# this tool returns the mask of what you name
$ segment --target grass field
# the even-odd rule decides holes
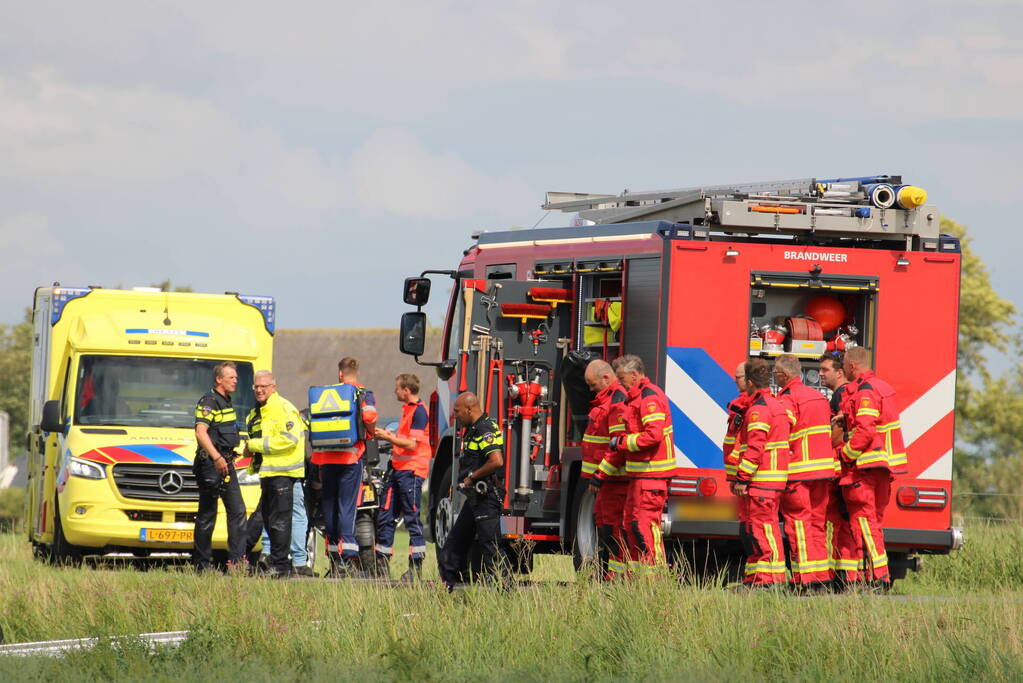
[[[771,594],[732,594],[719,589],[682,586],[665,576],[627,585],[596,585],[574,578],[568,557],[539,557],[533,583],[506,593],[476,587],[449,596],[435,583],[395,589],[361,582],[308,580],[287,582],[195,574],[175,567],[143,571],[115,567],[56,569],[33,561],[21,537],[0,535],[0,622],[8,642],[191,629],[184,645],[151,653],[138,641],[111,643],[61,658],[0,658],[0,679],[105,680],[294,680],[352,678],[367,680],[608,680],[612,679],[807,680],[1017,680],[1023,677],[1023,530],[1018,526],[967,528],[968,547],[952,556],[928,558],[923,572],[900,583],[889,597],[861,594],[805,598]]]

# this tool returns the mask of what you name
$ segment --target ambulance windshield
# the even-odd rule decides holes
[[[213,387],[213,369],[218,361],[177,358],[105,356],[83,356],[77,374],[74,424],[87,425],[192,428],[195,422],[195,407],[199,397]],[[240,429],[244,430],[245,416],[255,404],[252,388],[253,370],[251,364],[238,362],[238,386],[232,397]]]

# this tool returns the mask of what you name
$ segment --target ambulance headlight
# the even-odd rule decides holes
[[[106,477],[105,469],[101,466],[89,461],[77,458],[71,458],[69,465],[69,473],[73,476],[90,479],[102,479]]]
[[[251,474],[245,469],[239,469],[237,472],[237,476],[239,485],[258,485],[260,481],[259,473]]]

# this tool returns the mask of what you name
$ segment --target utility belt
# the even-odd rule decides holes
[[[481,479],[476,480],[472,487],[466,488],[459,486],[459,490],[463,493],[471,500],[478,500],[490,496],[497,498],[502,497],[501,488],[501,481],[498,475],[500,472],[494,472]],[[474,463],[475,466],[471,465],[464,465],[460,468],[459,475],[459,482],[463,482],[473,472],[484,464],[482,463]]]
[[[222,477],[217,470],[213,459],[205,449],[199,447],[191,469],[197,480],[197,486],[201,489],[223,491],[230,479],[236,454],[232,450],[229,454],[217,453],[229,463],[228,473],[227,477]]]

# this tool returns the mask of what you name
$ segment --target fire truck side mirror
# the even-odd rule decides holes
[[[428,302],[431,288],[431,282],[428,278],[416,277],[405,278],[404,284],[403,299],[406,304],[420,307],[424,305]]]
[[[40,425],[42,431],[50,433],[64,433],[64,426],[61,418],[60,403],[58,400],[49,400],[44,403]]]
[[[407,312],[402,315],[400,326],[399,348],[401,352],[408,355],[419,356],[423,355],[425,348],[426,314],[421,312]]]

